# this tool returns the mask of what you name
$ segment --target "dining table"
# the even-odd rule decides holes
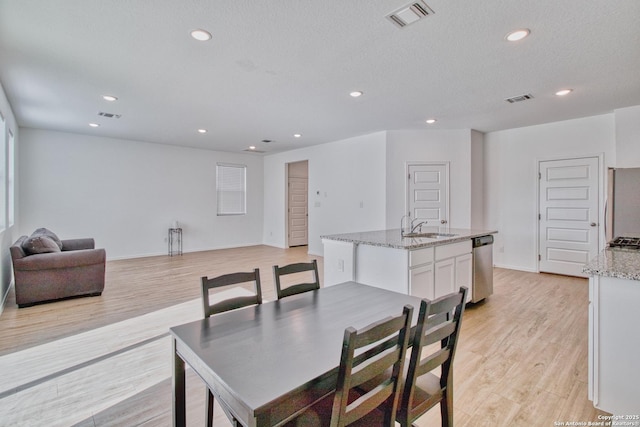
[[[412,328],[416,325],[421,299],[416,297],[354,282],[345,282],[277,300],[222,313],[206,318],[170,328],[173,345],[173,426],[186,426],[186,407],[185,370],[187,364],[202,379],[227,412],[241,424],[247,427],[278,426],[289,420],[335,390],[344,332],[347,327],[361,328],[386,317],[400,315],[405,305],[413,306]]]

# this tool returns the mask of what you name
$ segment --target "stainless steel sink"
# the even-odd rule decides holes
[[[416,233],[409,233],[403,234],[403,237],[408,238],[431,238],[436,239],[453,237],[457,235],[456,234],[446,233],[439,233],[429,232],[425,233],[420,232]]]

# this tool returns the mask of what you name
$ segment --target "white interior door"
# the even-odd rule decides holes
[[[599,234],[599,185],[600,179],[599,160],[596,156],[587,158],[568,159],[539,162],[539,271],[544,272],[586,277],[582,270],[584,264],[597,255],[599,246],[598,238]]]
[[[426,225],[433,226],[437,225],[439,226],[448,224],[448,194],[449,170],[448,163],[443,163],[439,164],[408,164],[407,210],[412,220],[416,219],[427,221]]]
[[[289,165],[288,188],[288,243],[289,247],[307,245],[308,243],[308,192],[307,161],[294,163]]]

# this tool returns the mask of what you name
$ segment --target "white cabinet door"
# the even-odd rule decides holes
[[[434,282],[435,295],[433,296],[436,298],[446,295],[453,292],[455,287],[455,258],[449,258],[435,263]]]
[[[410,269],[410,295],[422,298],[426,298],[432,300],[435,298],[434,293],[434,268],[433,263],[429,263],[429,264]]]
[[[464,285],[468,290],[466,302],[470,301],[472,297],[472,273],[473,275],[472,266],[472,254],[468,253],[470,254],[459,256],[455,258],[455,286],[453,291],[457,290]]]
[[[636,369],[640,352],[640,335],[637,331],[637,326],[640,322],[640,313],[637,308],[637,301],[640,301],[640,286],[637,280],[598,276],[594,284],[592,295],[593,313],[593,349],[592,361],[593,367],[593,403],[596,408],[614,414],[640,414],[640,370]]]
[[[597,308],[598,308],[597,301],[594,297],[599,289],[599,276],[592,276],[589,280],[589,300],[588,323],[588,399],[592,401],[596,405],[598,404],[597,395],[595,388],[596,367],[594,362],[597,360],[596,352],[597,336],[596,334],[597,330],[594,322],[596,318]]]

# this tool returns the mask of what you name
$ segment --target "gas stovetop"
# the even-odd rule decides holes
[[[634,237],[617,237],[609,243],[609,247],[614,248],[618,248],[631,249],[640,250],[640,238]]]

